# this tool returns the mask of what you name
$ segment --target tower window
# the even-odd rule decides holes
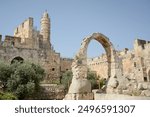
[[[52,71],[55,71],[55,68],[52,68]]]

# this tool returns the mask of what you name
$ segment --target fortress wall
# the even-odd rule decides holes
[[[63,58],[61,58],[60,62],[61,72],[65,72],[66,71],[71,70],[71,67],[73,59]]]

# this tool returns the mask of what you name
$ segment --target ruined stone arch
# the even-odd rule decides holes
[[[90,81],[87,80],[87,68],[88,70],[87,63],[87,49],[90,42],[93,39],[99,42],[104,48],[106,52],[108,64],[108,77],[109,75],[108,81],[109,79],[107,87],[113,85],[111,84],[112,80],[114,84],[115,81],[115,86],[117,81],[119,71],[116,70],[119,70],[119,66],[117,60],[116,52],[113,46],[113,45],[107,37],[100,33],[93,33],[93,34],[83,39],[81,46],[73,61],[72,65],[72,69],[73,75],[72,82],[69,88],[68,94],[65,97],[65,99],[75,99],[73,100],[80,99],[93,99],[93,94],[91,91],[91,85]],[[107,92],[111,92],[114,90],[112,89],[113,90],[111,90]],[[108,87],[107,89],[109,89]],[[84,95],[85,94],[87,95]]]
[[[108,71],[109,77],[108,79],[107,89],[109,89],[108,87],[115,86],[116,89],[118,80],[117,79],[119,75],[120,71],[118,61],[119,60],[116,55],[116,52],[113,46],[113,45],[107,37],[100,33],[93,33],[93,34],[83,39],[81,46],[72,63],[72,69],[73,75],[72,82],[69,88],[69,90],[66,96],[65,95],[65,99],[74,99],[72,100],[81,99],[93,99],[93,94],[91,91],[91,84],[89,80],[87,80],[87,68],[88,70],[87,63],[87,49],[90,42],[93,39],[99,42],[104,48],[106,52],[108,64]],[[112,92],[114,91],[112,87],[111,90],[107,90],[107,92]]]
[[[82,41],[80,49],[76,55],[73,62],[72,67],[73,74],[73,78],[76,78],[83,79],[87,77],[87,49],[89,44],[93,39],[99,42],[104,48],[106,52],[108,64],[108,75],[109,77],[117,75],[116,74],[116,67],[117,65],[116,52],[113,46],[113,45],[107,37],[100,33],[93,33],[93,34],[83,39],[83,41]]]

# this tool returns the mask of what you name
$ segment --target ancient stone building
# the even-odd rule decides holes
[[[3,61],[10,63],[11,63],[15,60],[20,60],[32,62],[40,65],[44,68],[46,72],[46,76],[43,82],[44,83],[59,83],[60,81],[61,74],[61,70],[63,71],[68,70],[71,68],[69,66],[71,62],[71,59],[64,59],[60,57],[60,53],[55,52],[55,51],[52,46],[51,42],[50,29],[51,27],[50,20],[49,16],[47,12],[44,12],[44,13],[41,19],[41,28],[39,32],[36,28],[34,28],[33,22],[34,24],[33,18],[30,17],[17,27],[14,32],[14,36],[5,36],[4,42],[3,40],[2,42],[2,37],[0,34],[0,60]]]
[[[68,93],[64,99],[71,99],[75,100],[82,99],[105,99],[105,97],[108,99],[113,99],[117,98],[126,99],[150,99],[150,66],[150,41],[141,40],[139,39],[135,40],[134,46],[133,50],[124,49],[124,51],[117,51],[114,47],[110,40],[104,35],[100,33],[93,33],[93,34],[86,37],[85,37],[81,43],[81,46],[79,50],[75,56],[72,65],[73,78]],[[106,83],[105,88],[101,90],[101,94],[98,95],[94,90],[94,95],[93,95],[91,90],[91,86],[87,79],[87,72],[88,68],[91,71],[93,71],[98,75],[100,79],[106,79]],[[102,56],[90,59],[87,58],[87,49],[89,44],[92,39],[96,40],[99,43],[104,47],[106,54],[103,54]],[[147,97],[149,98],[144,98]]]
[[[0,35],[0,60],[5,62],[12,63],[16,60],[21,61],[27,61],[32,62],[39,65],[45,69],[46,75],[44,80],[41,85],[41,86],[45,87],[46,91],[51,98],[49,99],[61,99],[64,97],[57,94],[64,95],[63,89],[61,86],[53,85],[60,82],[61,76],[63,72],[67,71],[72,69],[73,74],[73,78],[68,93],[64,99],[93,99],[94,96],[91,90],[91,83],[87,79],[87,70],[89,69],[95,72],[101,78],[107,78],[107,86],[106,91],[107,93],[135,95],[145,96],[150,97],[150,41],[141,40],[139,39],[135,40],[134,46],[134,50],[128,50],[127,48],[122,51],[115,50],[114,46],[109,39],[104,35],[100,33],[94,33],[88,37],[84,38],[81,44],[81,47],[74,58],[74,60],[67,58],[61,58],[60,53],[55,52],[52,46],[51,41],[50,28],[51,28],[49,15],[45,11],[41,19],[41,28],[39,32],[36,28],[34,28],[33,22],[34,24],[33,18],[29,18],[17,27],[14,32],[14,36],[5,36],[5,39],[2,39],[2,35]],[[95,58],[89,59],[87,57],[87,50],[88,46],[92,39],[96,40],[99,43],[104,47],[106,53],[101,56]],[[52,92],[57,92],[53,94],[58,97],[52,98]]]
[[[124,76],[129,78],[130,79],[135,79],[139,82],[143,81],[146,82],[150,82],[150,47],[150,41],[140,40],[141,39],[136,39],[134,43],[134,49],[132,50],[130,50],[126,48],[122,51],[116,51],[116,53],[119,59],[119,63],[121,68],[122,74]],[[99,78],[108,78],[107,71],[108,73],[108,63],[106,54],[104,54],[100,56],[95,58],[89,59],[87,60],[88,68],[92,71],[96,71],[97,75],[101,77]]]

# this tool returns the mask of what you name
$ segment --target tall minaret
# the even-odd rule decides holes
[[[43,14],[42,18],[41,18],[41,30],[40,30],[40,34],[43,35],[43,44],[47,44],[43,46],[46,46],[46,47],[49,46],[50,47],[50,19],[49,16],[46,10]],[[46,46],[46,45],[48,45]]]

